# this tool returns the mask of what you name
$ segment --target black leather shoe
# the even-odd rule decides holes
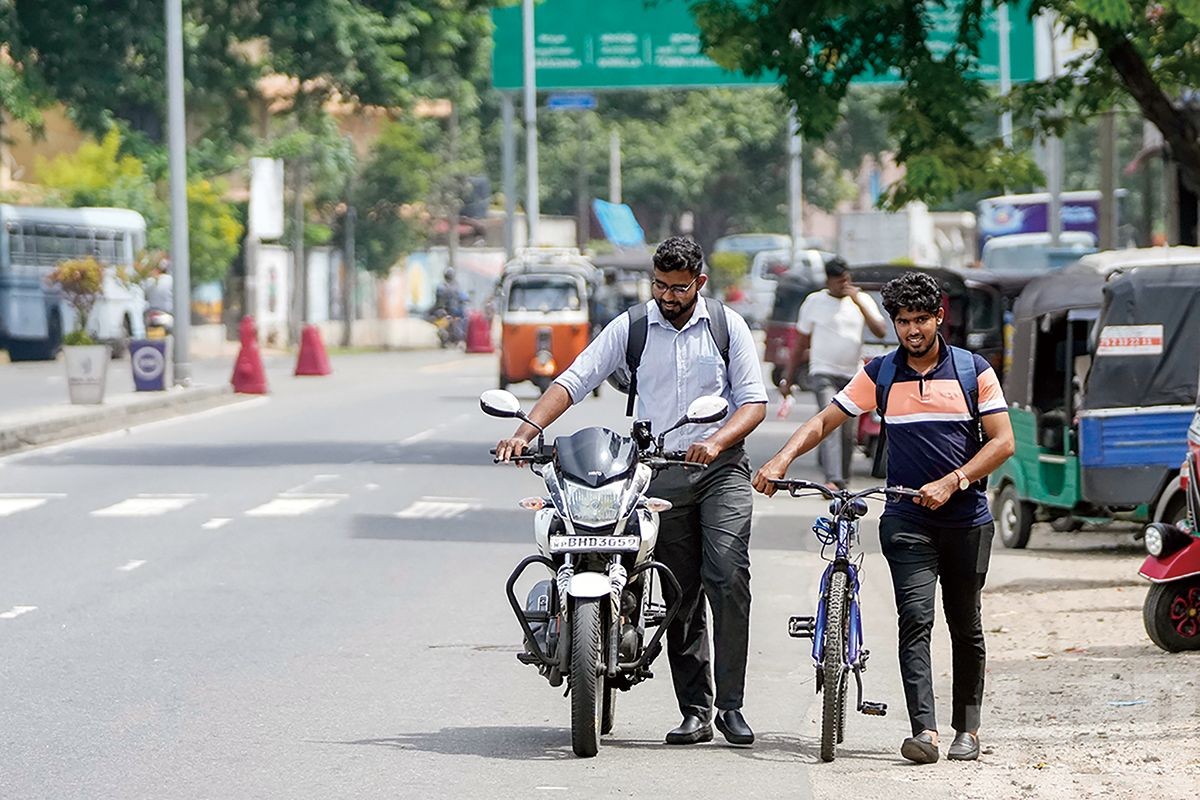
[[[684,715],[682,723],[676,728],[668,733],[665,738],[666,745],[687,745],[711,741],[713,737],[711,726],[700,717],[693,714]]]
[[[756,737],[739,710],[733,710],[719,710],[716,715],[715,720],[716,727],[724,736],[728,742],[738,745],[751,745]]]
[[[963,731],[957,734],[949,748],[947,754],[949,760],[969,761],[978,759],[980,750],[978,737],[972,733]]]
[[[905,739],[900,749],[901,755],[910,761],[920,764],[930,764],[939,761],[939,751],[930,734],[923,731],[915,736]]]

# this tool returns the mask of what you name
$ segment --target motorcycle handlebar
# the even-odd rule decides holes
[[[554,455],[551,448],[545,448],[541,451],[529,451],[522,454],[510,456],[507,462],[517,464],[543,464],[548,463],[553,460]],[[493,463],[503,463],[500,459],[495,458],[497,451],[493,448],[488,451],[493,457]]]

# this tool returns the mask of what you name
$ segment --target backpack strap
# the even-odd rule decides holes
[[[973,352],[953,346],[952,345],[950,348],[957,379],[962,389],[967,405],[975,426],[978,441],[983,442],[982,426],[978,398],[979,393],[977,371]]]
[[[895,378],[897,369],[896,360],[899,351],[895,350],[883,357],[875,382],[876,398],[876,409],[881,419],[881,428],[886,416],[886,406],[889,392]]]
[[[629,317],[629,328],[626,347],[626,365],[629,375],[629,382],[626,415],[631,418],[634,413],[635,398],[637,393],[637,375],[640,362],[645,347],[648,331],[647,309],[643,302],[632,307],[626,312]]]
[[[730,358],[730,334],[724,305],[718,300],[714,298],[705,298],[705,304],[709,313],[708,322],[709,332],[721,355],[725,365],[728,369]]]

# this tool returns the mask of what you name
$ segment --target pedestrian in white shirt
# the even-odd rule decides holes
[[[664,586],[668,603],[681,603],[681,610],[667,632],[667,651],[682,723],[666,735],[667,744],[686,745],[712,740],[712,722],[731,744],[750,745],[755,735],[742,715],[748,645],[750,599],[749,544],[753,495],[743,439],[764,420],[767,397],[756,346],[746,321],[726,306],[699,296],[708,276],[702,275],[703,253],[698,243],[682,237],[670,237],[654,253],[653,301],[616,317],[553,384],[529,413],[529,418],[545,428],[625,363],[635,317],[645,343],[636,374],[637,417],[650,420],[654,430],[664,430],[682,416],[691,402],[704,395],[721,395],[733,411],[722,422],[682,427],[666,436],[666,450],[686,450],[688,460],[709,466],[690,475],[674,469],[654,477],[650,493],[672,502],[672,508],[662,513],[655,556],[673,572],[681,588],[679,597]],[[538,431],[525,423],[512,436],[496,445],[497,459],[505,460],[524,451]],[[712,611],[713,660],[710,667],[707,605]]]
[[[885,337],[888,326],[872,298],[853,284],[848,266],[841,258],[834,258],[826,263],[826,288],[807,297],[801,306],[797,326],[799,338],[791,359],[788,374],[793,376],[800,365],[808,364],[808,386],[816,396],[818,408],[825,408],[836,394],[851,380],[861,366],[864,328],[869,328],[876,337]],[[846,488],[854,443],[853,426],[843,425],[838,436],[829,436],[820,443],[818,458],[827,485],[833,488]]]

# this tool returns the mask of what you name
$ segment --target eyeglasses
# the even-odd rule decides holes
[[[699,276],[688,284],[684,285],[677,284],[671,285],[656,279],[652,280],[652,286],[655,291],[662,293],[669,293],[679,296],[686,294],[695,285],[698,280]]]

